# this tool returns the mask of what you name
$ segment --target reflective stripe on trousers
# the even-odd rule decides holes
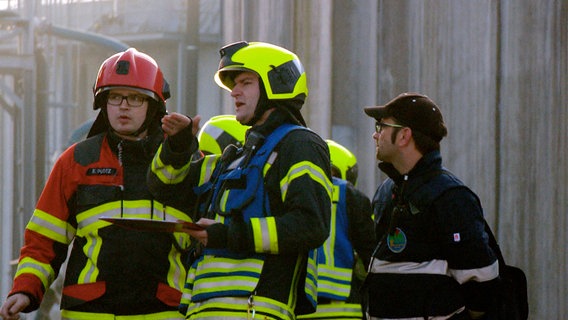
[[[146,314],[136,315],[117,315],[105,313],[98,313],[82,312],[66,310],[61,310],[61,319],[64,320],[180,320],[184,319],[183,315],[176,311],[167,311],[163,312]]]

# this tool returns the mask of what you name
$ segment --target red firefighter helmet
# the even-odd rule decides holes
[[[170,97],[169,86],[163,76],[162,72],[157,63],[153,58],[146,54],[138,51],[134,48],[130,48],[125,51],[115,54],[104,61],[99,69],[97,79],[93,89],[95,100],[93,108],[96,110],[100,108],[103,101],[98,101],[97,97],[102,93],[112,88],[121,87],[127,87],[138,91],[153,98],[163,107],[165,113],[165,101]]]
[[[90,137],[108,129],[109,125],[106,115],[106,98],[109,90],[119,88],[123,88],[135,90],[152,98],[149,102],[149,106],[145,122],[139,130],[140,131],[155,127],[160,125],[160,120],[166,113],[166,101],[170,96],[169,86],[167,82],[164,78],[162,72],[157,63],[153,58],[146,54],[138,51],[134,48],[130,48],[125,51],[114,54],[103,62],[99,69],[96,82],[93,88],[94,99],[93,106],[93,110],[102,109],[92,126],[87,136]]]

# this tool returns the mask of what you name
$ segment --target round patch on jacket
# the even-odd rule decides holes
[[[394,232],[394,233],[388,235],[387,239],[387,243],[388,247],[391,251],[395,253],[399,253],[403,251],[405,248],[407,243],[407,239],[405,234],[401,229],[397,227]]]

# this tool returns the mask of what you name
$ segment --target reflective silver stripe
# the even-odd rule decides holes
[[[499,265],[497,259],[492,265],[481,268],[462,270],[450,269],[450,273],[453,277],[458,283],[462,284],[469,281],[483,282],[492,280],[498,277],[499,273]]]
[[[90,233],[85,236],[87,241],[83,249],[88,251],[84,254],[90,259],[87,259],[86,264],[80,274],[77,282],[78,284],[85,283],[91,283],[95,282],[98,275],[99,271],[97,267],[98,262],[98,258],[102,242],[98,234],[98,229],[94,233]]]
[[[324,275],[331,278],[349,282],[351,281],[352,273],[352,269],[335,267],[332,266],[319,264],[318,267],[318,274],[323,275]]]
[[[27,226],[27,229],[34,231],[57,242],[68,244],[71,242],[75,235],[76,230],[71,225],[65,221],[60,219],[59,218],[36,208]]]
[[[336,282],[324,280],[320,278],[318,278],[317,288],[318,292],[318,294],[323,293],[327,293],[332,294],[335,296],[348,297],[350,293],[351,286],[348,282],[348,284],[340,284]]]
[[[133,200],[131,201],[117,201],[106,203],[83,212],[77,215],[77,220],[78,224],[77,235],[85,238],[86,242],[83,248],[85,254],[88,258],[84,267],[79,276],[78,283],[90,283],[95,282],[99,274],[98,263],[98,259],[103,240],[98,236],[98,230],[111,224],[111,223],[99,219],[102,217],[114,217],[135,218],[173,221],[182,220],[186,221],[190,219],[182,212],[171,207],[165,207],[160,203],[156,201],[146,200]],[[179,251],[172,245],[168,258],[170,263],[167,276],[168,284],[177,289],[182,289],[185,278],[185,275],[183,263]],[[182,233],[174,234],[179,245],[183,248],[188,247],[190,242],[189,235]]]
[[[216,161],[221,158],[217,155],[207,155],[209,156],[205,156],[201,166],[201,170],[199,184],[197,185],[201,185],[204,183],[209,181],[216,166]]]
[[[292,166],[289,171],[284,178],[280,182],[280,186],[283,203],[286,199],[287,191],[289,186],[295,179],[300,177],[304,175],[304,174],[308,174],[312,180],[320,184],[327,192],[330,200],[332,196],[332,182],[328,178],[321,168],[308,161],[302,161]]]
[[[201,294],[216,293],[224,291],[228,291],[239,290],[252,292],[256,287],[262,268],[264,261],[255,258],[243,259],[235,259],[206,255],[204,259],[197,265],[196,278],[192,294],[194,296]],[[247,275],[242,275],[243,270]]]
[[[223,134],[224,130],[213,125],[209,125],[211,126],[207,126],[204,128],[204,132],[208,134],[216,140]],[[222,149],[221,151],[223,151]]]
[[[239,315],[239,313],[234,310],[241,310],[246,316],[248,308],[248,297],[220,297],[216,298],[212,298],[205,301],[191,304],[188,309],[187,315],[191,317],[197,315],[197,319],[201,313],[207,313],[207,309],[214,308],[221,311],[225,310],[234,312],[235,319],[243,319],[243,314]],[[274,300],[268,298],[257,296],[253,296],[254,308],[257,312],[261,311],[285,319],[293,319],[293,312],[289,306]]]
[[[83,236],[94,229],[110,224],[109,222],[101,221],[100,218],[105,217],[119,217],[130,218],[150,219],[151,217],[155,220],[162,220],[174,222],[178,220],[188,220],[187,216],[182,212],[172,207],[165,207],[160,203],[156,201],[153,202],[154,207],[152,208],[152,200],[135,200],[133,201],[116,201],[104,204],[83,212],[77,215],[78,227],[77,235]]]
[[[346,303],[343,301],[339,301],[333,300],[329,303],[323,304],[318,304],[316,312],[311,314],[297,316],[297,319],[348,319],[359,320],[363,318],[363,314],[362,309],[360,304],[350,303]]]
[[[305,281],[305,290],[308,295],[315,301],[317,301],[317,261],[316,263],[317,257],[317,249],[312,249],[309,254],[307,261],[307,274],[312,276],[312,278],[306,276]],[[304,259],[298,259],[299,262]]]
[[[189,162],[181,168],[177,169],[170,165],[165,165],[160,158],[162,151],[162,146],[161,144],[158,150],[152,161],[151,166],[152,173],[154,173],[159,180],[165,184],[175,184],[180,182],[186,177],[189,172],[191,161],[187,161]]]
[[[278,243],[278,239],[276,225],[274,217],[268,217],[264,218],[251,218],[251,225],[252,225],[255,248],[255,252],[278,254],[279,250]]]
[[[49,287],[55,278],[55,273],[53,269],[50,264],[40,262],[36,260],[29,257],[24,257],[18,265],[15,277],[24,274],[32,274],[39,278],[44,286],[45,288]]]
[[[61,310],[61,320],[86,320],[90,319],[105,320],[177,320],[184,319],[183,315],[176,311],[168,311],[156,313],[133,315],[117,315],[106,313],[95,313],[74,311],[66,310]]]
[[[392,262],[374,259],[371,266],[370,271],[372,273],[382,273],[405,274],[437,274],[450,276],[448,265],[446,260],[432,260],[418,263],[414,262]]]

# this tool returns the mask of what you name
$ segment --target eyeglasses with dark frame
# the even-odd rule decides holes
[[[114,106],[120,106],[125,98],[127,102],[127,104],[131,107],[141,107],[148,98],[146,96],[138,94],[130,94],[125,96],[117,93],[109,93],[107,99],[107,103]]]
[[[375,129],[376,133],[380,133],[384,128],[385,127],[402,128],[406,127],[401,125],[396,124],[392,124],[380,122],[376,122],[375,125]]]

